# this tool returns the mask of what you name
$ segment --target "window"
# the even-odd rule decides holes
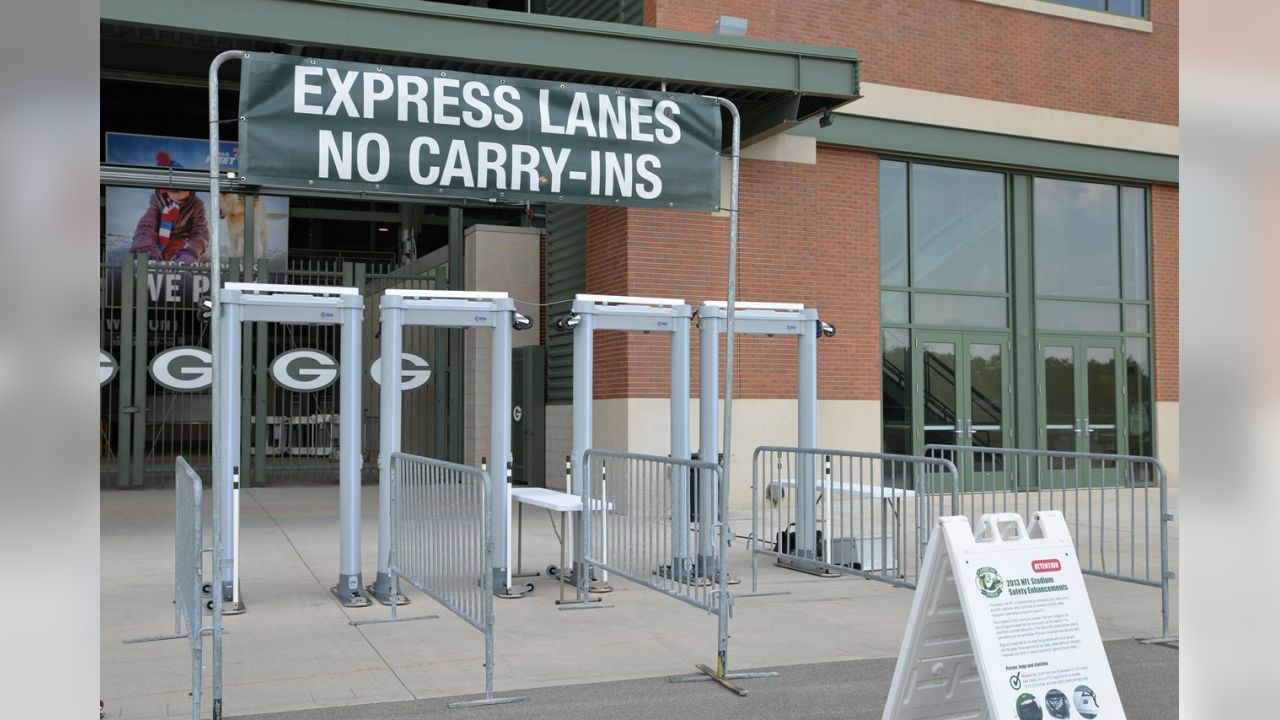
[[[962,441],[1064,450],[1153,453],[1153,362],[1149,189],[1115,182],[1042,176],[1025,173],[884,158],[879,161],[880,295],[882,370],[882,445],[886,452],[911,453],[935,439],[955,443],[957,422],[1000,429]],[[1026,333],[1012,334],[1015,321]]]
[[[949,167],[913,164],[911,177],[912,239],[912,286],[920,288],[982,292],[1002,292],[1007,290],[1005,260],[1005,182],[1002,174]]]
[[[1138,18],[1144,18],[1146,14],[1145,0],[1048,0],[1046,1],[1092,10]]]
[[[881,283],[881,320],[885,324],[1007,329],[1009,325],[1008,301],[1006,177],[1003,173],[883,159],[879,167],[879,199]]]
[[[1128,333],[1149,333],[1149,273],[1146,192],[1143,188],[1035,177],[1033,189],[1034,274],[1037,299],[1035,313],[1037,328],[1042,331]]]

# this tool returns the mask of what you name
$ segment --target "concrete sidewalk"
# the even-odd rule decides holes
[[[337,487],[289,487],[246,490],[242,497],[242,580],[248,613],[225,619],[225,713],[239,715],[416,700],[473,694],[483,689],[483,636],[415,590],[400,617],[440,616],[397,623],[351,625],[358,621],[390,618],[387,606],[347,609],[337,604],[327,592],[337,579]],[[497,603],[495,683],[499,691],[663,677],[691,672],[694,664],[714,661],[716,620],[703,612],[616,578],[609,609],[563,612],[555,609],[556,584],[540,577],[535,595]],[[103,694],[109,718],[156,718],[189,715],[189,658],[184,640],[124,644],[124,640],[172,632],[173,493],[167,490],[105,491],[102,495],[101,665]],[[858,578],[822,579],[762,564],[760,591],[789,591],[788,595],[738,599],[731,627],[730,669],[840,662],[896,656],[913,592]],[[1104,640],[1153,637],[1160,632],[1160,591],[1126,583],[1086,578]],[[559,549],[546,512],[525,508],[525,570],[558,561]],[[376,487],[364,487],[363,549],[365,580],[371,582],[376,566]],[[750,561],[742,541],[734,542],[731,571],[745,580],[735,591],[749,591]],[[749,513],[735,513],[734,526],[742,534],[750,525]],[[856,702],[883,702],[884,689],[877,689]],[[533,704],[511,710],[527,717]],[[792,687],[787,678],[763,682]]]

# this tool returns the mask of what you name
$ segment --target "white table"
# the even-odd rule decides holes
[[[894,517],[895,536],[905,537],[905,527],[896,502],[916,495],[916,491],[903,488],[895,488],[871,484],[840,482],[818,482],[818,501],[821,502],[823,494],[827,493],[865,497],[880,498],[883,506],[891,509]],[[824,539],[824,557],[830,562],[831,556],[831,538],[832,512],[831,503],[824,503],[824,523],[827,528]],[[796,480],[792,478],[780,478],[769,481],[769,491],[775,502],[779,502],[782,496],[781,492],[783,488],[796,486]],[[882,532],[881,542],[888,541]],[[905,551],[905,542],[897,542],[901,546]],[[897,547],[893,552],[897,555]]]
[[[517,502],[517,520],[518,524],[517,539],[517,561],[516,576],[525,576],[522,572],[522,509],[524,504],[545,508],[550,513],[558,512],[561,516],[561,522],[558,534],[560,545],[560,558],[559,573],[563,575],[565,568],[565,556],[567,520],[568,514],[574,512],[581,512],[583,506],[581,496],[540,487],[511,487],[509,492],[511,498]],[[612,508],[612,504],[605,505],[599,501],[592,501],[592,510],[599,510],[603,507]],[[564,604],[564,582],[560,577],[560,604]]]

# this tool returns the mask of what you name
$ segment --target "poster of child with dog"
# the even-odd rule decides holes
[[[209,262],[209,193],[177,188],[157,188],[107,187],[106,192],[105,263],[117,264],[127,252],[146,254],[152,261],[192,264]],[[255,259],[266,259],[270,270],[284,270],[287,264],[289,200],[282,196],[248,196],[230,193],[221,193],[220,256],[242,258],[251,250]],[[209,143],[200,139],[117,133],[106,133],[106,162],[111,164],[207,171],[209,167]],[[220,171],[237,170],[238,152],[236,142],[221,142],[218,163]],[[252,229],[246,227],[246,214],[252,209]],[[252,243],[246,245],[246,234],[252,234]]]

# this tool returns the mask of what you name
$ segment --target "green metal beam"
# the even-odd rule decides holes
[[[1062,142],[848,115],[836,115],[831,126],[823,128],[815,121],[807,122],[793,132],[815,137],[820,144],[859,148],[908,156],[970,162],[1014,168],[1058,172],[1106,178],[1177,184],[1179,159],[1174,156]]]
[[[799,121],[800,94],[782,95],[775,100],[744,113],[742,117],[742,145],[747,146],[776,134],[780,134],[796,126]]]
[[[858,54],[854,50],[762,41],[610,23],[407,0],[102,0],[100,14],[103,23],[154,28],[163,32],[265,39],[292,45],[350,48],[378,53],[437,58],[453,63],[474,63],[499,74],[506,66],[582,75],[585,83],[595,76],[657,80],[709,88],[730,88],[794,93],[848,100],[859,96]]]

